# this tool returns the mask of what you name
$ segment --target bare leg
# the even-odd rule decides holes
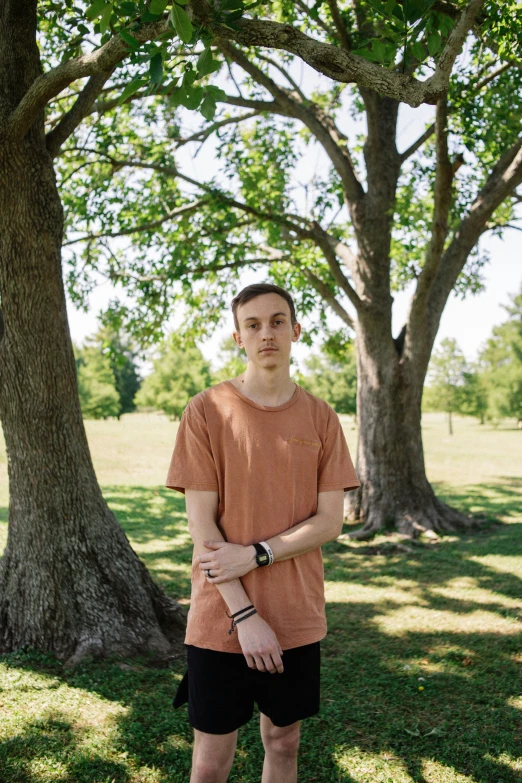
[[[194,740],[191,777],[189,783],[226,783],[233,761],[237,742],[238,730],[227,734],[220,735],[210,734],[194,729]]]
[[[261,735],[265,751],[265,756],[261,783],[297,783],[297,760],[300,737],[300,721],[285,727],[276,727],[267,716],[260,713],[260,725]]]

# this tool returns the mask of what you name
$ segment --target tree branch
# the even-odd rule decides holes
[[[342,19],[338,5],[336,0],[327,0],[331,15],[342,47],[348,51],[352,48],[352,42]]]
[[[116,36],[95,51],[67,61],[40,76],[35,80],[11,115],[8,125],[8,135],[15,138],[23,138],[38,115],[44,108],[48,102],[73,82],[84,77],[112,72],[115,67],[129,55],[129,48],[119,36]],[[133,31],[133,36],[140,43],[155,39],[168,32],[173,34],[166,20],[143,25],[140,29]]]
[[[344,323],[355,331],[356,328],[355,323],[351,317],[338,301],[324,282],[309,269],[299,267],[308,279],[313,287],[330,306],[335,313],[342,319]]]
[[[46,138],[46,145],[51,157],[55,158],[58,154],[61,146],[90,112],[95,100],[102,90],[106,82],[111,77],[111,72],[106,72],[92,76],[87,83],[81,92],[70,110],[64,114],[54,129],[47,133]]]
[[[418,276],[416,289],[412,302],[410,314],[410,330],[415,328],[414,323],[416,316],[423,308],[440,263],[448,232],[448,220],[452,197],[452,185],[454,174],[453,166],[449,158],[448,145],[448,130],[447,126],[448,110],[446,97],[438,100],[435,125],[436,139],[436,161],[434,191],[434,205],[431,236],[422,270]]]
[[[435,73],[425,81],[421,82],[406,74],[389,70],[335,46],[315,40],[291,25],[265,20],[243,18],[237,22],[238,31],[213,23],[208,0],[191,0],[188,9],[193,19],[210,29],[215,36],[216,42],[233,40],[246,46],[261,46],[283,50],[295,54],[317,71],[339,82],[355,83],[416,107],[425,102],[432,103],[447,92],[452,68],[466,37],[482,8],[484,0],[472,0],[460,16],[439,59]],[[129,55],[129,49],[120,36],[115,36],[97,50],[60,64],[36,79],[11,115],[7,133],[13,138],[22,138],[49,101],[77,79],[111,71]],[[165,34],[174,35],[165,18],[133,30],[133,36],[140,44]]]
[[[522,136],[516,143],[502,156],[492,170],[484,186],[478,194],[467,214],[463,219],[450,244],[444,252],[430,295],[427,309],[432,325],[432,330],[436,328],[448,297],[471,251],[480,237],[484,227],[495,210],[522,182]]]
[[[344,274],[337,259],[331,243],[332,237],[329,237],[318,222],[314,220],[313,228],[316,238],[316,243],[321,249],[330,269],[332,276],[339,287],[349,299],[357,311],[362,307],[362,302],[354,289]]]
[[[272,65],[280,71],[296,93],[298,94],[302,101],[307,101],[306,95],[302,91],[299,86],[282,65],[268,56],[262,55],[258,52],[256,52],[256,57]]]
[[[455,26],[448,37],[447,43],[438,60],[435,72],[424,84],[429,85],[431,94],[437,99],[443,96],[447,93],[450,78],[454,63],[461,50],[467,36],[474,25],[483,7],[485,0],[472,0],[462,12]]]
[[[314,19],[315,24],[320,27],[332,38],[336,38],[335,30],[331,27],[319,17],[316,19]],[[295,0],[295,4],[310,19],[310,9],[303,0]]]
[[[281,107],[285,115],[299,119],[309,129],[316,139],[320,142],[342,180],[344,189],[349,199],[355,202],[363,198],[364,191],[355,173],[355,169],[348,150],[340,145],[340,141],[346,142],[347,138],[337,127],[331,117],[319,107],[310,101],[305,104],[287,89],[282,87],[275,82],[260,68],[249,60],[243,52],[229,42],[220,42],[219,46],[222,51],[245,70],[255,81],[269,91],[274,99],[276,107]],[[283,113],[277,108],[275,113]]]
[[[191,212],[196,210],[209,201],[208,197],[170,211],[159,219],[145,223],[115,232],[102,232],[95,234],[88,234],[67,242],[63,243],[63,247],[86,241],[91,241],[104,238],[113,238],[146,232],[159,227],[169,220]]]
[[[403,152],[399,154],[401,165],[410,157],[432,136],[435,131],[435,123],[432,123],[416,141],[409,147]]]
[[[210,16],[210,8],[207,0],[192,0],[191,5],[197,18],[209,26],[217,38],[216,43],[220,46],[220,40],[232,40],[246,46],[261,46],[283,50],[295,54],[317,71],[339,82],[354,83],[415,107],[423,103],[435,103],[438,98],[447,93],[451,71],[468,33],[477,19],[485,0],[472,0],[462,12],[448,39],[433,75],[422,83],[409,75],[389,70],[333,45],[317,41],[290,25],[270,21],[242,18],[238,22],[239,31],[231,31],[223,26],[214,24]]]

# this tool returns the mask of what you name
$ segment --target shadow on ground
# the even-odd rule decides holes
[[[522,551],[522,522],[515,522],[515,509],[522,482],[506,479],[506,483],[448,491],[438,488],[445,500],[462,508],[478,507],[492,519],[514,520],[509,524],[494,525],[476,535],[452,536],[433,545],[415,547],[412,553],[365,555],[363,544],[336,541],[324,547],[329,634],[322,643],[322,704],[320,714],[303,723],[299,781],[303,783],[409,783],[514,783],[522,780],[520,757],[522,745],[521,581],[509,559]],[[19,699],[33,705],[0,748],[0,783],[106,783],[187,783],[193,738],[184,707],[174,712],[170,703],[185,666],[180,660],[162,671],[150,667],[145,660],[92,662],[67,671],[51,657],[28,651],[1,657],[8,672],[38,673],[39,694],[21,690]],[[104,493],[138,552],[159,583],[174,597],[189,596],[191,547],[186,528],[183,499],[164,489],[108,487]],[[95,696],[116,709],[108,730],[84,718],[72,719],[68,710],[50,697],[65,685]],[[256,717],[241,730],[230,783],[252,783],[259,780],[263,754]]]

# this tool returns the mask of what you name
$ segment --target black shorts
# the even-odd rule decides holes
[[[273,673],[250,669],[243,654],[217,651],[186,645],[188,668],[178,687],[173,703],[176,708],[188,702],[189,725],[203,732],[213,734],[228,734],[246,723],[252,718],[255,701],[261,712],[268,716],[276,726],[283,727],[318,713],[320,705],[320,641],[286,650],[282,657],[284,673]]]

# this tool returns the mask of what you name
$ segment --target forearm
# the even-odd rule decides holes
[[[265,541],[272,550],[275,562],[290,559],[314,550],[326,543],[337,538],[340,533],[340,527],[338,523],[333,523],[319,513],[308,519]]]
[[[343,517],[343,500],[344,494],[342,490],[318,493],[317,514],[266,540],[273,552],[275,561],[287,560],[317,549],[323,544],[338,537],[342,529]],[[206,549],[212,550],[199,555],[200,570],[212,572],[206,579],[214,584],[219,585],[235,581],[257,567],[256,556],[256,549],[254,545],[241,545],[224,542],[216,526],[213,530],[208,529],[208,537],[202,531],[201,542]]]
[[[208,549],[203,544],[203,540],[221,541],[225,540],[216,523],[211,520],[199,520],[197,524],[191,524],[189,520],[189,531],[194,544],[194,550],[193,557],[195,561],[200,554],[207,553]],[[252,604],[241,582],[240,577],[226,582],[215,584],[215,588],[218,589],[229,610],[230,615]]]

